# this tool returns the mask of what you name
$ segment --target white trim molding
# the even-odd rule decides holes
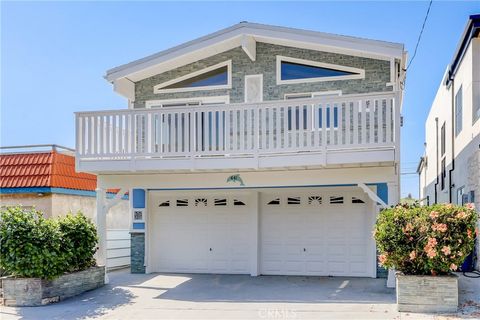
[[[187,74],[178,78],[173,79],[154,86],[154,94],[163,93],[171,93],[181,92],[200,91],[208,90],[225,89],[230,89],[232,86],[232,65],[231,60],[228,60],[197,71]],[[184,88],[164,89],[164,88],[176,83],[189,79],[194,77],[225,66],[227,66],[227,84],[225,85],[205,86]]]
[[[222,96],[215,96],[197,97],[187,98],[169,99],[153,100],[149,100],[145,102],[145,107],[148,109],[154,107],[163,107],[167,104],[180,104],[185,103],[185,104],[198,102],[200,105],[219,104],[223,103],[228,104],[230,103],[230,98],[227,94]]]
[[[276,85],[287,84],[293,84],[315,82],[335,81],[340,80],[365,79],[365,70],[357,68],[338,65],[309,60],[302,59],[277,55],[276,58]],[[331,69],[341,71],[357,73],[353,75],[347,75],[326,77],[306,78],[302,79],[282,80],[281,77],[281,62],[289,62],[311,66]]]
[[[312,98],[326,96],[342,96],[342,91],[340,90],[330,90],[330,91],[310,92],[292,93],[288,93],[284,94],[284,100],[286,100],[298,98],[298,99],[303,98]]]
[[[368,195],[371,200],[377,203],[383,208],[388,208],[388,205],[374,192],[365,184],[363,183],[358,183],[358,186]]]

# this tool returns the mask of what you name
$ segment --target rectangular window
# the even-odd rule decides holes
[[[445,189],[446,171],[446,160],[444,157],[441,162],[441,190],[443,190]]]
[[[443,156],[445,154],[446,146],[446,135],[445,126],[445,122],[444,122],[441,128],[441,155]]]
[[[455,135],[458,136],[458,134],[462,131],[463,111],[463,100],[462,91],[462,87],[461,85],[455,96]]]

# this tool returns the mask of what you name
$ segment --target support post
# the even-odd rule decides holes
[[[255,191],[252,195],[253,199],[253,205],[254,209],[252,213],[252,237],[251,250],[251,270],[250,272],[251,276],[258,276],[259,272],[259,227],[260,229],[259,222],[259,213],[260,209],[259,192]]]
[[[106,265],[107,255],[107,242],[106,235],[107,237],[106,224],[106,216],[107,212],[106,203],[106,193],[105,189],[101,188],[96,188],[96,215],[95,217],[98,236],[98,249],[96,253],[96,259],[97,265],[101,266],[105,266],[105,283],[108,283],[107,269]]]
[[[388,204],[391,206],[397,205],[400,199],[400,195],[399,184],[396,182],[389,182],[388,184],[387,182],[388,190],[388,200],[389,198]],[[396,270],[392,269],[388,269],[387,287],[390,288],[396,288],[396,275],[395,277]]]

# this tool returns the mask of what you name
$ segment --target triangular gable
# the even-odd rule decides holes
[[[405,53],[402,44],[344,36],[304,30],[244,22],[155,54],[112,69],[107,71],[105,78],[117,85],[130,85],[126,83],[115,83],[127,79],[133,83],[149,77],[214,55],[241,46],[251,60],[255,60],[255,42],[261,42],[307,49],[352,55],[386,60],[397,59],[405,59]]]

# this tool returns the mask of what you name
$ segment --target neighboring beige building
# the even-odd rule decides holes
[[[15,206],[31,207],[43,212],[45,217],[55,217],[65,215],[70,212],[74,213],[81,212],[95,222],[96,206],[96,191],[97,179],[95,175],[75,172],[75,161],[73,150],[53,145],[30,148],[13,148],[0,154],[0,207]],[[110,250],[109,265],[125,265],[130,263],[130,237],[129,233],[130,221],[129,200],[125,198],[112,208],[107,216],[107,226],[111,248],[117,247],[114,251]]]
[[[471,15],[452,61],[445,73],[430,110],[426,123],[426,133],[425,154],[421,159],[417,170],[419,174],[420,188],[420,198],[424,204],[447,203],[463,204],[469,202],[475,203],[476,207],[480,209],[480,37],[480,15]]]

